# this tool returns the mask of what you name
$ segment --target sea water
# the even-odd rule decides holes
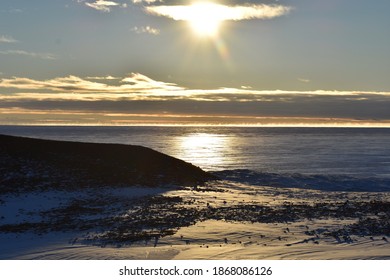
[[[189,162],[208,171],[218,172],[231,178],[235,175],[243,177],[253,176],[254,172],[260,176],[272,174],[287,176],[320,176],[346,176],[357,178],[385,179],[385,185],[389,184],[390,174],[390,129],[382,128],[307,128],[255,127],[187,127],[139,126],[121,127],[95,126],[91,127],[75,126],[0,126],[0,134],[5,134],[49,139],[104,143],[114,143],[140,145],[148,147]]]

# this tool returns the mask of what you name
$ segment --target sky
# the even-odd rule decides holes
[[[0,124],[55,124],[132,125],[136,124],[297,125],[327,125],[390,126],[390,16],[390,0],[368,1],[364,0],[221,0],[217,1],[133,0],[1,0],[0,9]]]

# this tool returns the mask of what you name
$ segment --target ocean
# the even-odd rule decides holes
[[[300,128],[292,127],[288,128],[272,127],[176,127],[154,126],[111,127],[105,126],[0,126],[0,134],[5,134],[49,139],[105,143],[114,143],[140,145],[148,147],[189,162],[204,169],[229,178],[254,183],[262,184],[268,182],[263,180],[266,177],[277,185],[289,178],[290,186],[294,182],[298,185],[317,178],[317,183],[330,180],[329,184],[337,185],[334,180],[346,182],[352,178],[359,181],[359,185],[376,185],[377,181],[385,187],[390,187],[390,129],[382,128]]]

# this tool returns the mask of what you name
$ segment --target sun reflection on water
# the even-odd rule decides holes
[[[199,133],[192,133],[180,137],[178,143],[181,154],[180,158],[204,169],[215,169],[215,167],[223,165],[226,160],[228,155],[231,148],[230,138],[226,135],[221,134]]]

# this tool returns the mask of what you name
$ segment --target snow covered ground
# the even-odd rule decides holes
[[[256,186],[229,181],[216,181],[202,187],[174,189],[170,188],[106,188],[65,191],[43,190],[26,193],[9,193],[0,195],[0,259],[390,259],[389,227],[390,207],[390,192],[343,192],[260,186]]]

